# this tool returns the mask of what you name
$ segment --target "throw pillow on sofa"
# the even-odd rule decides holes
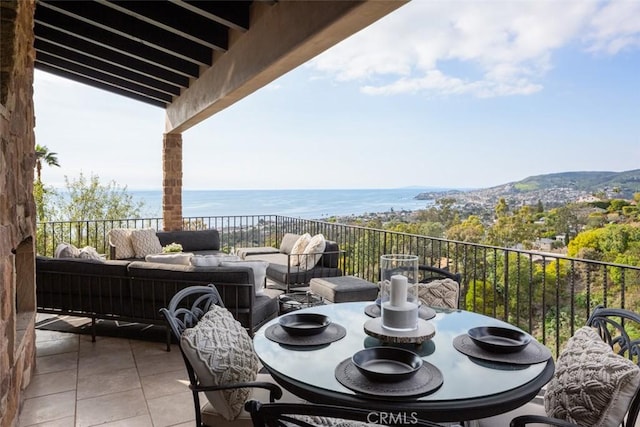
[[[60,243],[56,248],[54,252],[54,258],[77,258],[80,254],[80,250],[72,244],[68,243]]]
[[[194,369],[202,385],[207,386],[256,381],[258,367],[258,360],[253,349],[252,341],[247,332],[227,309],[214,305],[193,328],[186,329],[181,336],[180,343],[182,350]],[[235,389],[205,392],[206,397],[220,415],[230,421],[236,419],[242,411],[245,402],[251,394],[251,388]]]
[[[105,261],[103,255],[99,254],[96,249],[90,246],[86,246],[81,249],[80,249],[79,253],[77,257],[83,259],[90,259],[100,261]]]
[[[131,233],[131,241],[135,254],[135,258],[144,258],[148,255],[162,253],[162,247],[154,229],[134,229]]]
[[[260,295],[264,293],[265,284],[266,280],[266,271],[269,263],[265,261],[248,261],[245,260],[241,261],[222,261],[219,266],[226,267],[235,267],[240,266],[249,267],[253,270],[254,278],[255,291],[256,295]]]
[[[311,241],[311,236],[309,233],[305,233],[300,236],[294,244],[291,250],[290,257],[290,266],[294,267],[300,265],[300,260],[301,258],[299,254],[303,254],[305,249]]]
[[[115,258],[120,259],[135,258],[135,251],[132,245],[131,236],[133,229],[111,229],[108,234],[109,244],[115,247]]]
[[[322,256],[324,251],[326,247],[326,242],[325,237],[321,234],[317,234],[311,238],[311,240],[305,249],[302,256],[300,260],[300,270],[309,270],[313,268],[318,262]]]

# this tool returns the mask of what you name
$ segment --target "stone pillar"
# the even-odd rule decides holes
[[[33,33],[35,0],[1,0],[0,5],[0,54],[2,58],[0,72],[0,399],[0,426],[16,426],[23,399],[23,391],[29,383],[35,367],[35,222],[36,214],[33,189],[35,159],[34,108],[33,103],[34,37]]]
[[[166,133],[163,138],[163,227],[165,231],[182,230],[182,134],[170,134]]]

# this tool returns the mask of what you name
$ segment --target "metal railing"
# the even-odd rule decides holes
[[[278,246],[285,233],[322,233],[327,239],[335,241],[346,254],[340,267],[346,275],[354,275],[372,282],[378,281],[380,255],[394,253],[418,255],[420,264],[444,268],[462,275],[459,307],[481,313],[509,322],[529,332],[558,355],[564,342],[580,327],[584,325],[592,309],[599,304],[611,307],[618,307],[640,312],[640,298],[637,286],[640,282],[640,267],[567,257],[551,253],[544,253],[483,245],[363,227],[273,215],[253,216],[222,216],[183,218],[183,229],[216,229],[220,232],[221,249],[231,252],[239,247]],[[38,223],[37,249],[39,254],[52,256],[57,244],[65,242],[79,246],[92,246],[102,253],[108,253],[108,231],[113,228],[147,228],[162,229],[162,218],[146,218],[142,219],[108,220]]]

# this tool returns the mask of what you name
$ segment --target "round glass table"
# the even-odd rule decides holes
[[[322,305],[303,309],[296,313],[308,312],[319,313],[329,316],[332,321],[347,329],[346,337],[323,346],[309,347],[296,347],[278,344],[265,336],[265,330],[279,321],[275,318],[257,331],[253,339],[255,351],[265,367],[282,387],[310,402],[359,407],[379,411],[409,411],[431,421],[460,421],[484,418],[509,411],[529,402],[552,377],[555,363],[551,357],[546,361],[529,365],[498,363],[472,358],[456,350],[453,345],[453,339],[476,326],[493,326],[514,327],[502,321],[476,313],[460,310],[437,310],[436,316],[430,320],[436,329],[435,336],[430,340],[410,348],[403,344],[440,370],[444,379],[441,387],[429,394],[418,397],[385,400],[357,393],[341,384],[335,377],[335,369],[343,361],[361,349],[381,345],[380,341],[366,334],[363,325],[370,317],[365,314],[364,308],[372,302],[353,302]]]

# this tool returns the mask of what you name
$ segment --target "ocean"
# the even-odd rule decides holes
[[[415,196],[424,191],[445,191],[446,189],[424,188],[426,189],[362,189],[286,190],[183,190],[183,217],[192,217],[231,215],[280,215],[306,219],[321,219],[333,216],[344,216],[404,210],[412,211],[426,208],[434,203],[429,200],[416,200]],[[142,201],[144,205],[142,212],[143,216],[152,217],[162,217],[162,191],[139,191],[129,190],[135,201]]]

